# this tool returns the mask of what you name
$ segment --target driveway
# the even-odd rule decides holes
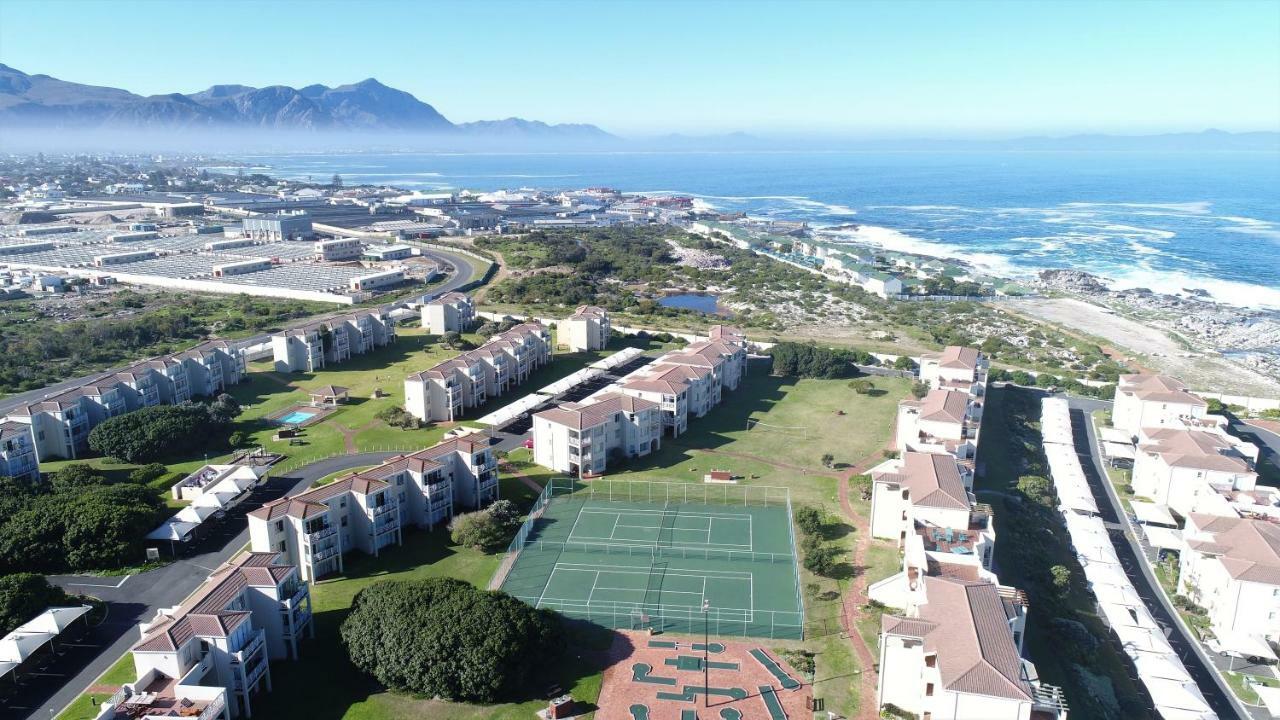
[[[245,547],[249,541],[246,514],[273,499],[302,490],[324,476],[347,469],[377,464],[396,454],[391,452],[376,452],[333,457],[297,469],[282,477],[273,477],[208,534],[190,554],[157,569],[125,577],[73,576],[50,576],[49,581],[71,592],[93,595],[107,602],[108,613],[104,622],[94,629],[79,647],[72,648],[45,674],[26,678],[22,688],[5,710],[5,717],[49,719],[54,716],[86,689],[139,639],[137,624],[153,617],[158,610],[179,604],[196,589],[215,568]]]
[[[1082,469],[1100,509],[1100,516],[1110,528],[1109,535],[1123,569],[1154,619],[1166,633],[1169,642],[1213,710],[1221,718],[1245,717],[1268,718],[1265,710],[1246,707],[1232,693],[1204,647],[1181,620],[1160,586],[1144,556],[1144,551],[1112,485],[1108,479],[1098,449],[1098,441],[1089,415],[1097,409],[1110,409],[1112,403],[1088,398],[1068,397],[1076,450],[1080,458]]]

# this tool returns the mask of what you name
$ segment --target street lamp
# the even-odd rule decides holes
[[[704,619],[704,657],[703,661],[704,673],[704,707],[709,708],[709,621],[708,613],[710,608],[708,599],[704,598],[702,606],[702,611]]]

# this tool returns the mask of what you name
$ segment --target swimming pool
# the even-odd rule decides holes
[[[299,425],[308,421],[317,415],[317,412],[295,410],[277,419],[278,424],[284,424]]]

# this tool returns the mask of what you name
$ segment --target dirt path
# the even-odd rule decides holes
[[[501,463],[499,467],[500,470],[507,473],[521,481],[525,485],[539,494],[543,492],[544,488],[535,481],[508,463]]]

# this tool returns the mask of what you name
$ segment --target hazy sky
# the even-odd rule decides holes
[[[1154,2],[861,2],[799,3],[733,2],[457,3],[361,2],[77,2],[0,0],[0,61],[23,71],[146,93],[195,92],[215,83],[337,85],[371,77],[414,94],[456,122],[518,116],[552,122],[590,122],[624,135],[688,132],[822,133],[863,137],[994,136],[1088,132],[1138,133],[1205,129],[1280,130],[1280,1]]]

